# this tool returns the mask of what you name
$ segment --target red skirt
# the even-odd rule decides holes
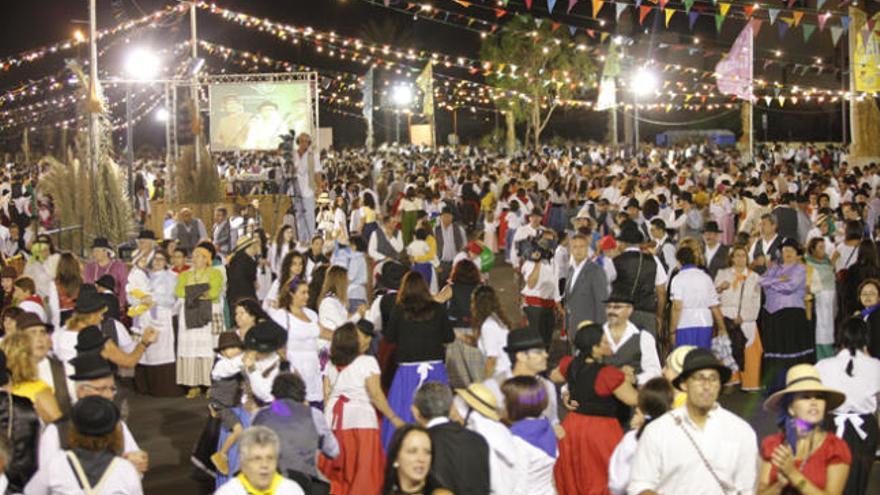
[[[572,412],[567,415],[562,424],[565,434],[564,438],[559,441],[559,455],[554,470],[554,476],[558,493],[568,495],[605,495],[610,493],[608,486],[608,468],[613,451],[623,436],[622,428],[616,418],[593,416],[589,416]]]
[[[385,465],[385,456],[381,445],[379,429],[346,429],[333,431],[340,446],[340,452],[336,459],[328,459],[323,454],[319,455],[318,466],[321,471],[331,482],[330,495],[378,495],[381,491],[383,482]]]

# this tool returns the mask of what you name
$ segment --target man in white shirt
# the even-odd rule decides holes
[[[603,326],[603,331],[610,346],[612,355],[605,358],[604,362],[622,369],[630,380],[636,385],[641,385],[653,378],[661,376],[662,369],[657,351],[655,338],[649,333],[641,330],[628,320],[633,310],[632,300],[625,295],[612,293],[605,302],[605,307],[607,322]]]
[[[320,186],[320,174],[324,172],[316,152],[310,149],[311,143],[311,138],[309,134],[303,133],[296,138],[297,149],[292,153],[293,165],[293,176],[298,187],[298,192],[293,192],[299,196],[293,198],[294,204],[301,203],[302,212],[295,206],[294,210],[297,214],[297,228],[298,240],[303,243],[308,243],[313,236],[316,228],[315,207],[315,195]]]
[[[722,387],[729,380],[731,372],[716,359],[709,350],[697,348],[687,354],[681,374],[672,383],[687,394],[685,406],[672,410],[649,424],[642,433],[634,458],[628,491],[629,495],[649,495],[665,493],[687,493],[698,494],[733,493],[748,495],[756,493],[759,463],[757,437],[749,424],[716,403]]]
[[[518,268],[522,261],[519,257],[517,245],[520,241],[525,240],[538,235],[543,215],[541,211],[537,209],[533,209],[528,212],[528,224],[517,227],[511,245],[510,261],[513,268]]]
[[[71,363],[75,369],[75,373],[69,377],[75,384],[76,400],[91,396],[99,396],[109,400],[113,400],[117,392],[114,375],[108,362],[96,354],[84,354],[73,359]],[[40,438],[38,452],[39,456],[38,460],[39,466],[46,466],[56,454],[67,448],[67,433],[71,425],[69,420],[63,419],[46,426]],[[123,436],[123,450],[122,457],[130,461],[141,474],[145,473],[149,467],[149,455],[139,447],[125,422],[120,420]]]
[[[552,252],[548,252],[542,247],[536,246],[531,254],[530,259],[522,263],[521,273],[525,283],[522,289],[521,294],[523,299],[524,311],[529,323],[529,327],[537,331],[542,337],[548,350],[551,344],[555,328],[555,312],[559,307],[560,297],[558,281],[552,263]],[[547,242],[547,237],[536,241],[540,245]],[[549,235],[554,234],[550,230]]]

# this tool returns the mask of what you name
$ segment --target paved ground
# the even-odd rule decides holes
[[[203,399],[160,399],[137,396],[131,391],[129,424],[141,446],[150,454],[152,468],[143,481],[146,494],[174,493],[163,491],[171,488],[179,493],[196,494],[212,494],[211,482],[198,481],[189,459],[192,447],[203,427],[207,411],[207,402]],[[722,400],[724,406],[747,419],[757,431],[759,438],[771,433],[774,428],[772,418],[761,411],[762,396],[758,394],[747,394],[737,391],[724,393]],[[504,265],[494,268],[490,275],[490,283],[498,290],[506,311],[512,316],[519,314],[515,299],[516,290],[510,268]],[[874,476],[868,493],[880,493],[880,463],[875,463]]]

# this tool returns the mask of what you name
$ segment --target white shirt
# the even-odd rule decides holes
[[[719,305],[718,295],[711,277],[698,268],[689,268],[681,271],[672,279],[670,291],[672,300],[682,302],[681,314],[677,325],[677,329],[713,327],[712,311],[708,308]]]
[[[523,286],[521,293],[524,297],[529,296],[547,300],[552,300],[559,302],[561,298],[559,293],[558,280],[550,262],[541,262],[540,272],[535,287],[530,288],[527,281],[536,265],[534,261],[525,261],[522,266],[521,272],[526,282]]]
[[[639,345],[641,353],[641,359],[640,363],[642,371],[637,376],[637,384],[643,384],[653,378],[661,376],[662,370],[654,337],[648,332],[640,331],[633,323],[628,321],[627,326],[619,341],[615,342],[613,338],[608,324],[603,324],[603,330],[611,348],[612,353],[617,353],[620,348],[631,338],[639,338]]]
[[[566,284],[569,290],[576,282],[582,270],[588,261],[589,261],[587,257],[579,263],[575,262],[574,258],[571,258],[571,265],[570,263],[571,271],[571,275]]]
[[[629,484],[632,463],[638,443],[638,439],[636,438],[637,430],[629,430],[623,437],[614,450],[610,459],[608,473],[608,485],[609,489],[613,495],[625,495]]]
[[[478,341],[478,349],[487,357],[492,357],[496,358],[495,369],[496,374],[510,371],[511,365],[508,354],[504,350],[506,344],[509,331],[494,315],[490,315],[483,323],[480,332],[480,337]]]
[[[320,303],[318,309],[318,323],[327,330],[333,331],[347,322],[356,322],[361,319],[358,313],[350,315],[339,299],[334,296],[326,296]]]
[[[492,495],[528,495],[522,482],[524,471],[517,446],[512,433],[503,423],[489,419],[474,410],[468,417],[466,427],[470,430],[480,434],[487,442],[489,449],[490,487]]]
[[[517,243],[535,236],[539,233],[537,230],[528,223],[517,228],[512,240],[510,257],[511,265],[517,267],[524,260],[520,260],[518,254]]]
[[[44,358],[37,364],[39,379],[41,380],[50,386],[53,390],[57,390],[57,386],[66,386],[68,390],[68,394],[73,400],[76,396],[74,382],[66,377],[71,375],[73,371],[72,367],[68,363],[62,362],[65,369],[65,383],[63,384],[55,384],[50,362],[48,358]],[[0,493],[4,493],[1,490]]]
[[[378,362],[374,357],[367,355],[361,355],[356,358],[340,372],[335,365],[328,364],[325,373],[331,389],[324,413],[327,423],[331,429],[378,429],[379,425],[376,414],[365,385],[367,379],[372,376],[381,374]],[[348,401],[344,406],[341,426],[333,423],[339,419],[334,416],[334,408],[341,395],[347,397]]]
[[[233,478],[221,486],[218,490],[214,492],[214,495],[249,495],[249,493],[238,479],[239,478]],[[285,478],[281,482],[277,488],[274,495],[304,495],[302,488],[295,482]]]
[[[846,400],[842,405],[833,411],[836,414],[852,413],[861,415],[874,414],[877,409],[877,394],[880,394],[880,359],[869,356],[861,351],[857,351],[854,359],[848,350],[842,350],[834,356],[819,361],[815,366],[821,378],[823,385],[840,391],[846,394]],[[846,368],[851,359],[853,363],[852,376],[847,375]]]
[[[523,439],[514,435],[514,442],[520,453],[523,476],[522,484],[524,493],[532,495],[557,495],[553,473],[557,458],[549,456],[545,451],[534,446]]]
[[[308,150],[302,156],[296,149],[292,154],[293,161],[296,172],[296,176],[300,192],[303,197],[314,197],[315,193],[310,186],[310,180],[308,172],[308,158],[311,156],[314,166],[314,173],[323,173],[323,169],[319,158],[316,153]]]
[[[62,328],[52,333],[53,351],[55,357],[65,363],[76,356],[76,348],[78,332],[74,332],[66,329],[66,327],[62,327]]]
[[[836,247],[834,252],[839,254],[835,261],[834,266],[836,272],[844,270],[855,264],[858,259],[858,255],[857,251],[859,246],[850,246],[844,243],[841,243]]]
[[[24,495],[74,495],[83,493],[80,483],[70,464],[66,451],[58,451],[42,469],[41,467],[26,486],[24,491]],[[100,491],[94,492],[102,495],[143,495],[140,476],[133,464],[123,458],[116,458],[109,471],[105,473],[100,486]]]
[[[716,480],[703,463],[699,454],[683,430],[688,432],[722,482],[733,487],[736,492],[742,495],[756,494],[757,479],[759,462],[757,437],[751,426],[739,417],[717,405],[710,412],[702,430],[691,421],[686,406],[672,410],[650,423],[644,430],[638,444],[633,462],[628,493],[634,495],[649,490],[665,494],[716,494],[722,492]],[[681,421],[681,426],[676,425],[676,420]]]

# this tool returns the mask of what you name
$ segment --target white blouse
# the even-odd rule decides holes
[[[55,455],[48,465],[38,470],[25,488],[24,493],[28,495],[46,495],[83,493],[80,483],[70,463],[65,450]],[[133,465],[127,460],[117,457],[105,473],[95,492],[102,495],[142,495],[143,491],[139,474]]]
[[[335,365],[329,364],[326,369],[326,376],[330,385],[331,389],[324,411],[327,422],[332,429],[375,429],[379,427],[377,417],[366,387],[366,379],[374,375],[380,375],[380,369],[377,361],[373,356],[361,355],[340,371]],[[335,414],[334,407],[341,396],[345,396],[348,400],[343,407],[341,416],[341,424],[333,424],[340,420]]]

